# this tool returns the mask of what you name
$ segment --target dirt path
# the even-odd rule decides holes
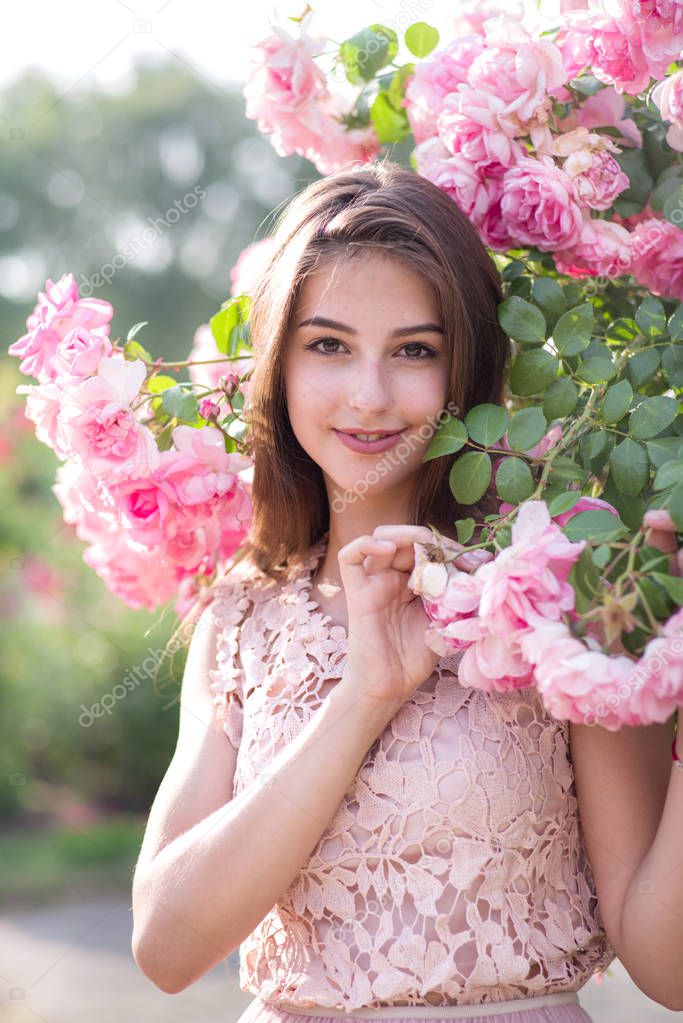
[[[131,955],[130,938],[133,927],[129,893],[5,913],[0,921],[0,1022],[9,1023],[121,1023],[234,1023],[253,998],[239,989],[237,953],[186,991],[173,996],[161,992],[140,972]],[[600,985],[593,980],[580,993],[581,1002],[597,1023],[665,1023],[669,1020],[683,1020],[683,1013],[671,1013],[641,994],[619,964],[614,964]]]

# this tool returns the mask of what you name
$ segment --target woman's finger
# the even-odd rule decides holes
[[[395,553],[395,545],[388,546],[386,542],[382,543],[370,536],[362,535],[343,547],[338,554],[338,561],[342,578],[350,583],[353,588],[362,586],[366,579],[366,572],[373,569],[365,568],[368,560],[376,559],[375,564],[380,560],[383,564],[390,563]]]

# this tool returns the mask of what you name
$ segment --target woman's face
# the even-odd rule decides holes
[[[284,355],[285,384],[289,416],[294,434],[307,454],[322,468],[332,512],[342,510],[344,492],[362,497],[366,512],[375,500],[385,504],[388,499],[397,516],[406,505],[423,455],[444,414],[450,368],[446,342],[435,301],[425,281],[398,260],[378,252],[364,252],[326,264],[307,277],[294,310]],[[353,451],[340,440],[337,430],[370,433],[374,431],[404,431],[393,446],[381,452]],[[305,323],[313,317],[328,323]]]

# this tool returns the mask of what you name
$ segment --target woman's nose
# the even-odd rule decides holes
[[[349,399],[349,406],[358,410],[382,409],[391,404],[390,395],[390,388],[386,373],[380,364],[370,364],[366,363],[361,369],[352,384],[352,390]]]

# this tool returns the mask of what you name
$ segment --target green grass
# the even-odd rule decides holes
[[[130,888],[132,874],[144,833],[145,818],[137,815],[118,815],[104,822],[76,829],[72,827],[10,833],[0,837],[0,905],[31,905],[108,891]]]

